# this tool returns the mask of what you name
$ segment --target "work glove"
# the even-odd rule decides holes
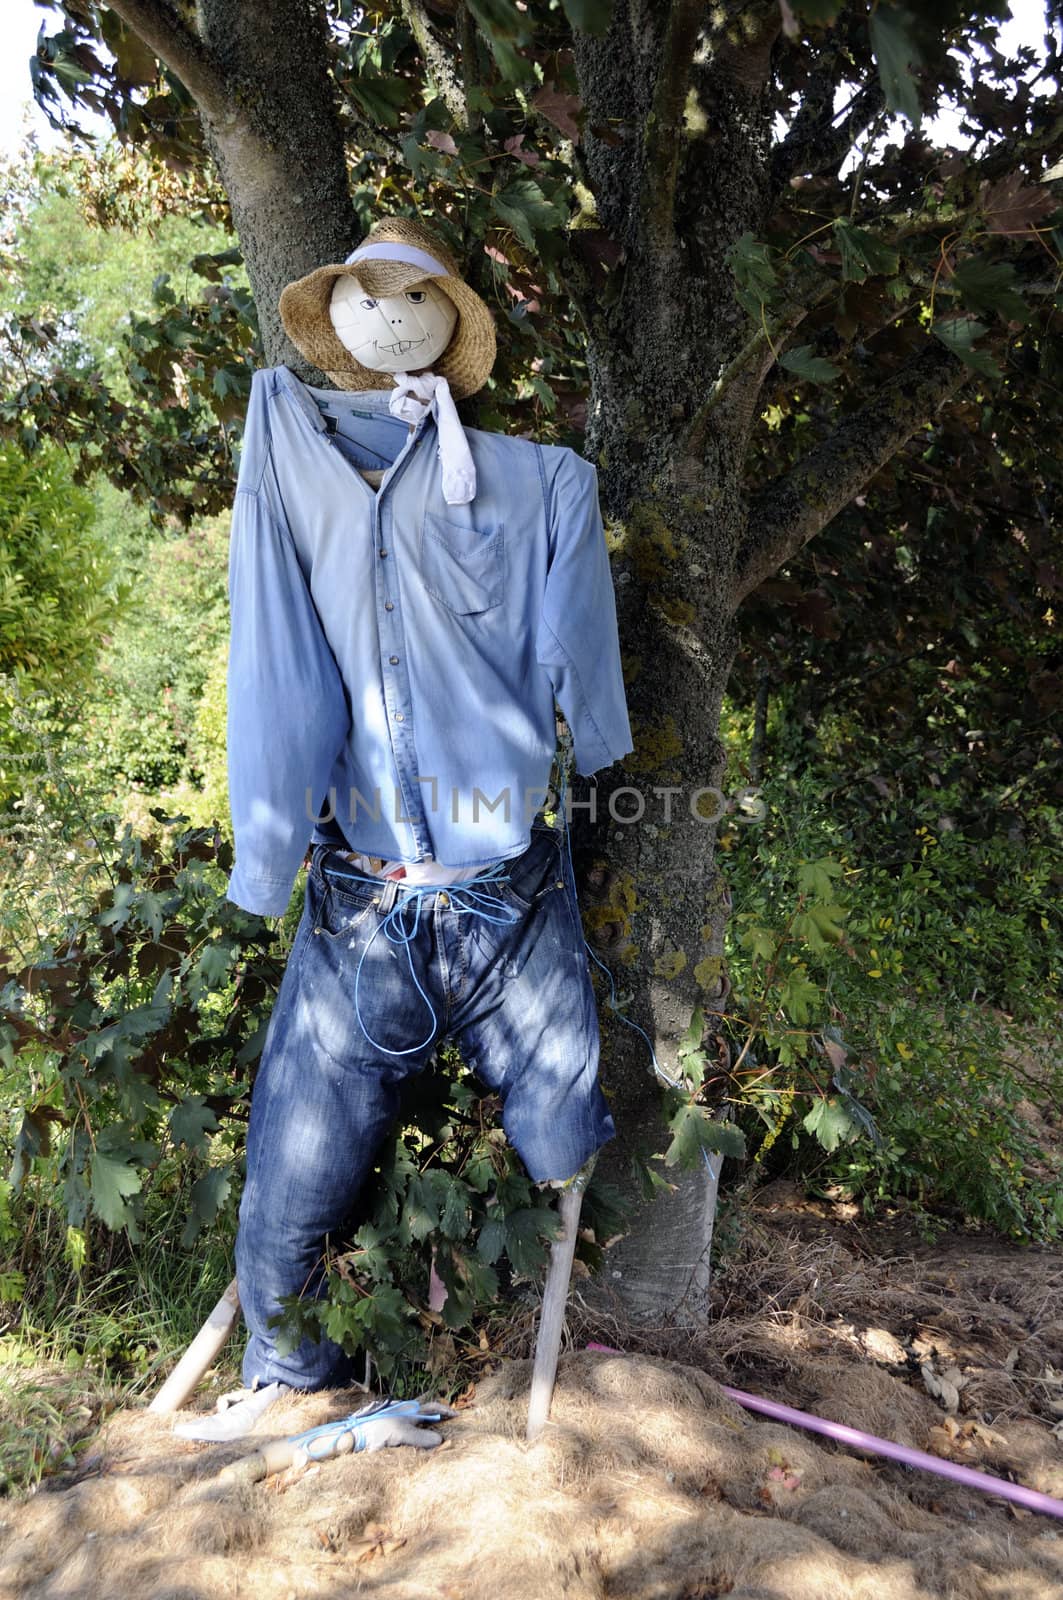
[[[442,1435],[421,1425],[442,1421],[457,1415],[455,1409],[438,1402],[426,1403],[420,1400],[400,1401],[383,1399],[371,1402],[337,1422],[327,1423],[290,1438],[289,1442],[299,1448],[307,1460],[322,1460],[338,1454],[372,1452],[385,1448],[407,1445],[417,1448],[431,1448],[442,1443]]]
[[[219,1397],[217,1414],[174,1425],[174,1433],[181,1437],[209,1442],[228,1442],[245,1436],[252,1431],[259,1419],[273,1402],[289,1392],[289,1386],[276,1382],[254,1390],[245,1389]]]

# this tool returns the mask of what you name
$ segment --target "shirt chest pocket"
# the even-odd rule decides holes
[[[498,606],[504,598],[504,548],[503,527],[500,523],[479,528],[457,523],[428,511],[422,524],[420,554],[422,576],[427,592],[450,610],[461,615],[479,614]]]

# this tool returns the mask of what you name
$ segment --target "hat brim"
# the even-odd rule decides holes
[[[286,332],[303,355],[343,389],[353,391],[394,387],[393,374],[364,367],[345,347],[334,330],[329,310],[333,286],[340,276],[351,275],[375,295],[397,294],[424,282],[435,283],[457,308],[459,318],[447,348],[431,369],[446,380],[455,399],[476,393],[489,377],[496,356],[496,332],[492,312],[480,296],[457,275],[426,275],[418,268],[401,262],[373,261],[349,265],[345,263],[325,265],[285,287],[279,299],[279,312]]]

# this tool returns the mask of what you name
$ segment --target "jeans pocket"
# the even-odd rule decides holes
[[[518,909],[526,912],[546,895],[564,887],[561,856],[562,838],[548,830],[535,830],[527,850],[508,864],[507,877],[500,885],[503,896]]]
[[[316,903],[312,902],[311,908],[314,914],[314,933],[330,939],[338,939],[353,933],[366,920],[379,902],[380,894],[376,894],[366,885],[366,894],[352,893],[337,887],[327,867],[321,867],[320,880],[312,873],[307,881],[314,886]]]
[[[485,528],[459,523],[426,511],[422,524],[420,553],[422,578],[428,592],[451,611],[461,615],[479,614],[497,607],[504,598],[504,537],[501,523]]]

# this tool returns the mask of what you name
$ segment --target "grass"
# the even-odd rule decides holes
[[[205,1235],[192,1253],[161,1242],[150,1233],[138,1246],[114,1237],[110,1265],[78,1274],[62,1251],[63,1231],[38,1209],[33,1261],[22,1262],[27,1286],[20,1302],[3,1305],[4,1325],[0,1333],[0,1495],[34,1490],[46,1476],[72,1470],[100,1422],[116,1408],[146,1403],[195,1335],[233,1275],[231,1230],[220,1226]],[[216,1381],[229,1388],[238,1384],[241,1339],[238,1333],[215,1362]]]
[[[0,1342],[0,1494],[36,1489],[47,1474],[73,1469],[100,1421],[120,1404],[120,1392],[103,1373],[86,1368],[26,1364],[26,1349],[5,1339]]]

